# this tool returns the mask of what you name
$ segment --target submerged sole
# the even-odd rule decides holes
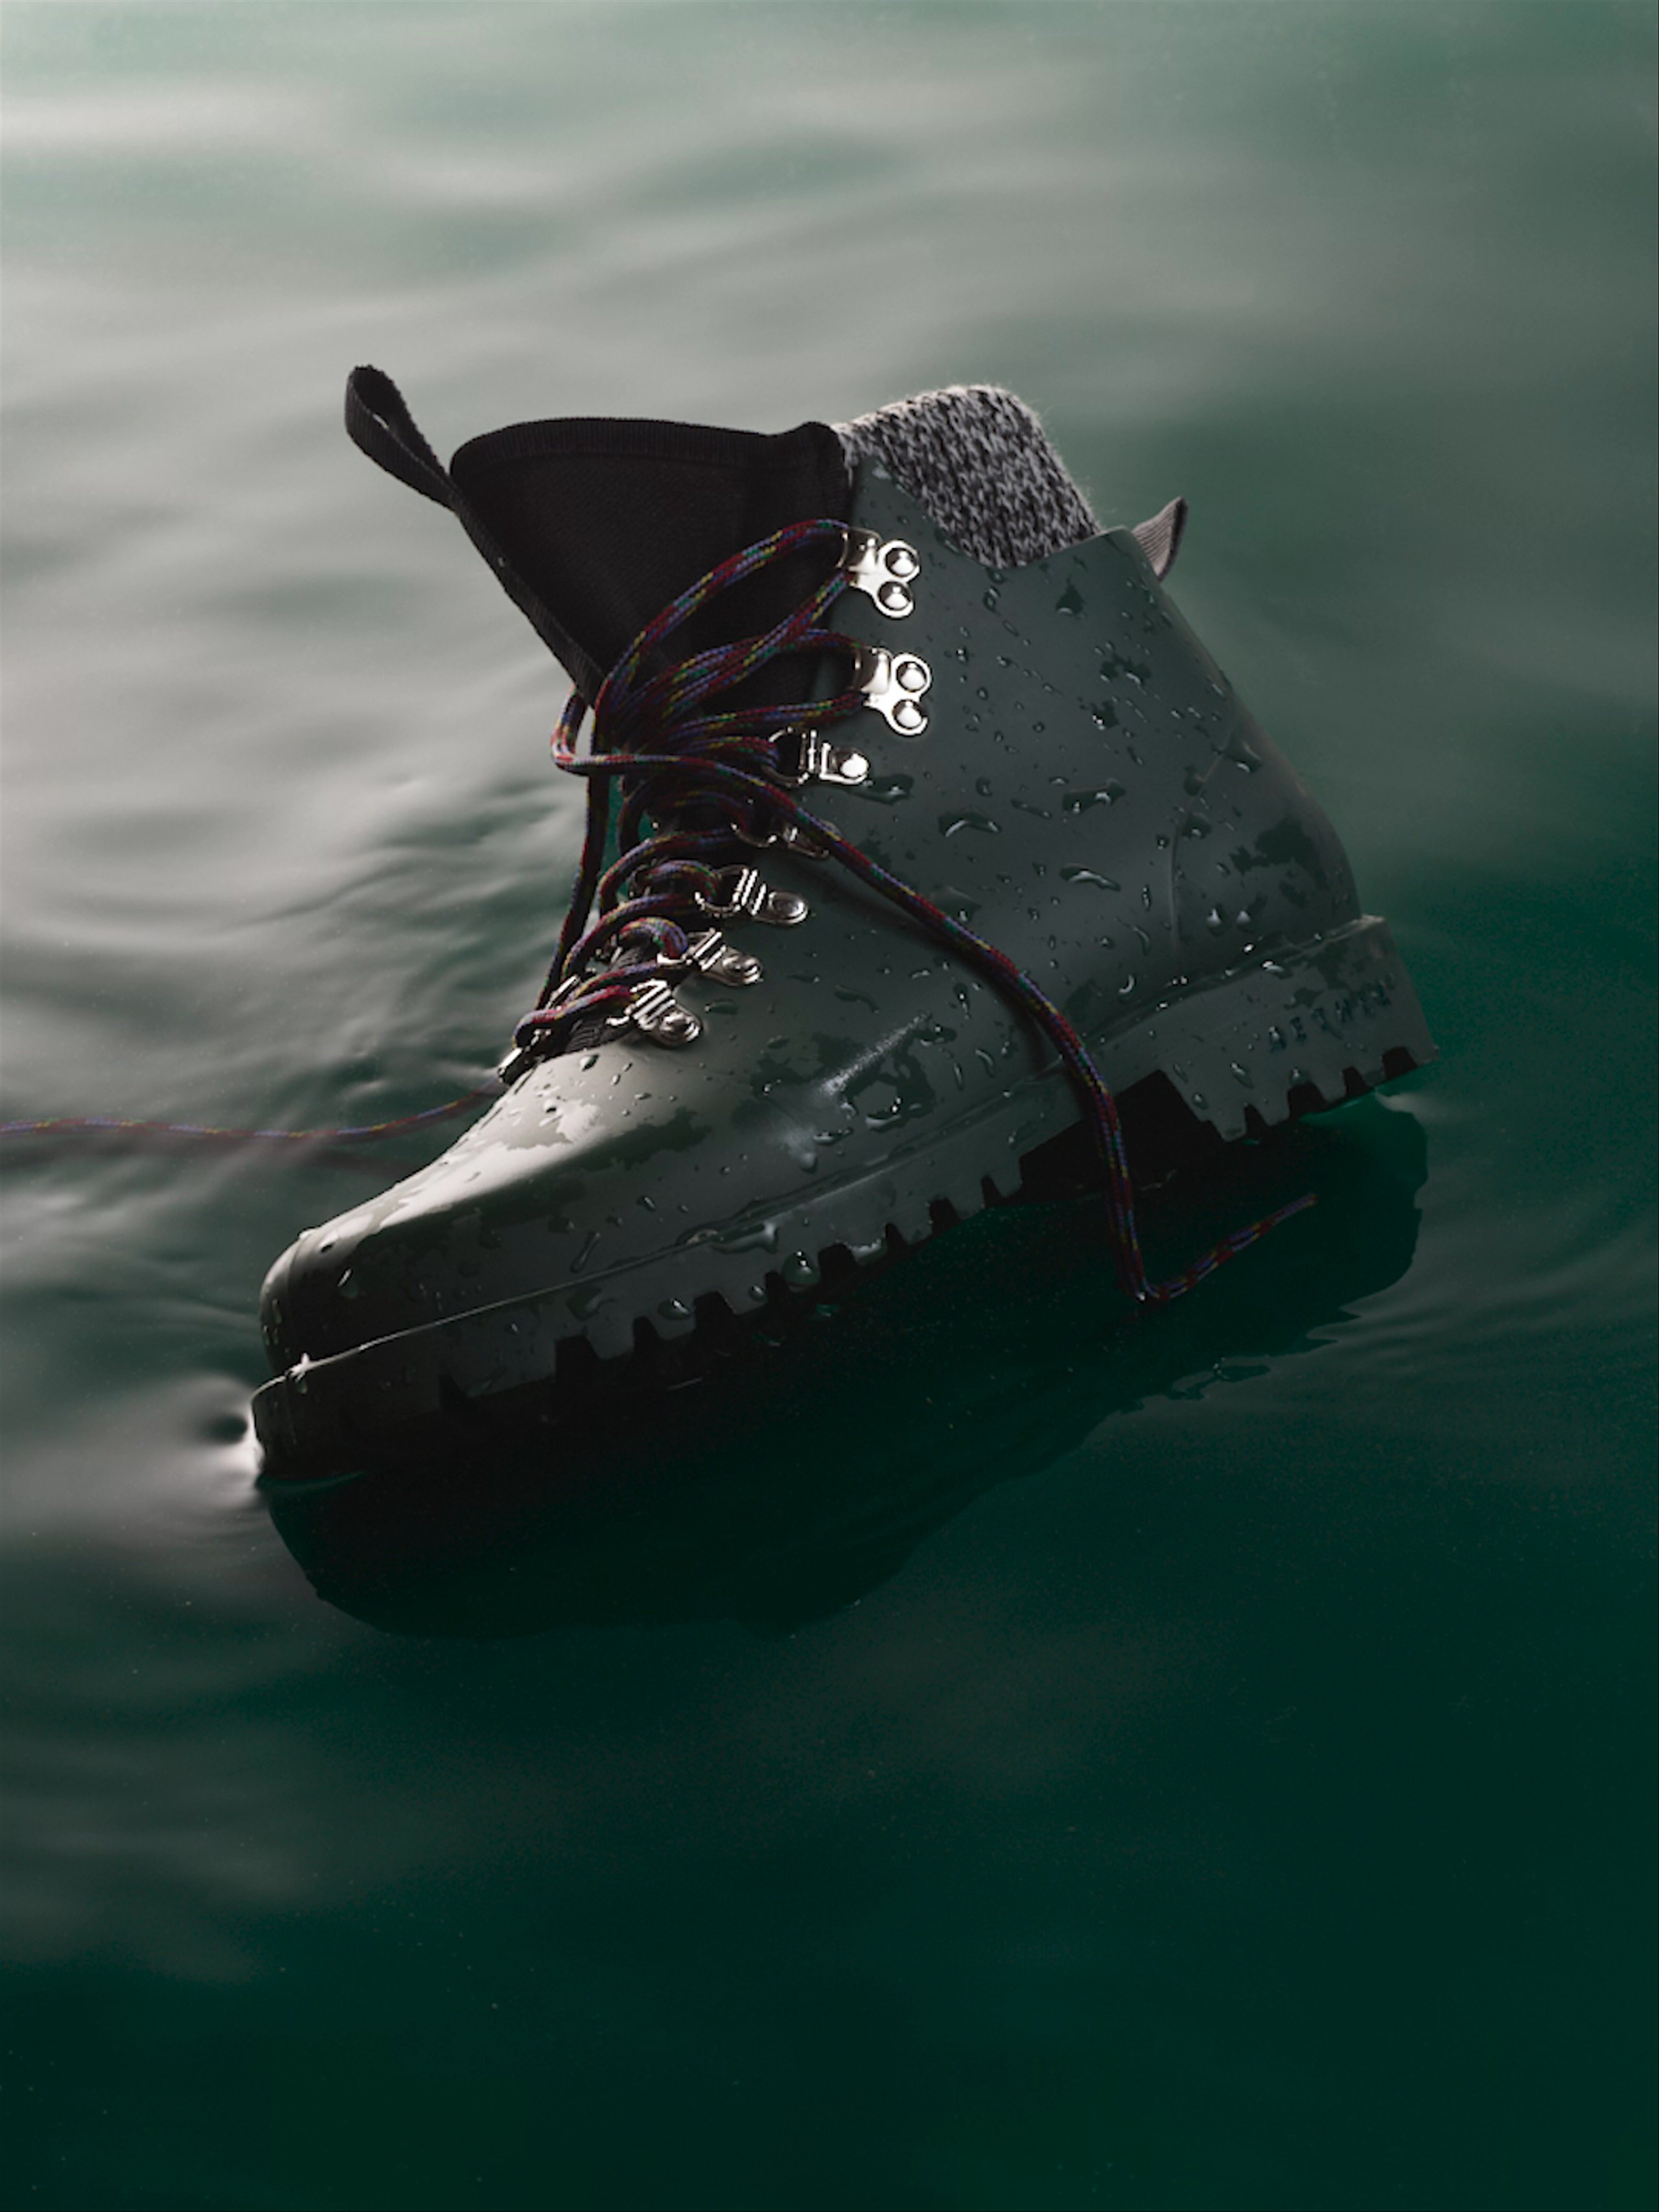
[[[779,1295],[811,1290],[835,1266],[869,1267],[1020,1191],[1030,1158],[1078,1124],[1074,1093],[1056,1066],[1025,1078],[943,1133],[933,1130],[865,1176],[806,1188],[791,1206],[738,1215],[716,1232],[595,1279],[484,1306],[292,1368],[255,1394],[252,1414],[270,1479],[310,1479],[350,1471],[406,1448],[428,1425],[461,1419],[553,1380],[574,1360],[621,1361],[651,1338],[672,1343],[719,1316],[756,1315]],[[1224,1141],[1257,1134],[1368,1091],[1434,1060],[1436,1048],[1386,922],[1367,916],[1314,944],[1283,951],[1130,1017],[1092,1050],[1108,1085],[1121,1097],[1161,1077],[1194,1118]]]

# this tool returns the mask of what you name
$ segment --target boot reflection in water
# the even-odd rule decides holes
[[[1363,914],[1333,829],[1185,624],[1164,588],[1185,519],[1180,501],[1138,530],[1102,529],[1029,409],[991,386],[936,392],[836,428],[815,422],[775,437],[665,422],[568,420],[526,423],[471,441],[443,468],[387,377],[360,368],[348,387],[347,427],[372,459],[456,515],[574,681],[555,760],[588,784],[586,843],[553,966],[501,1065],[502,1095],[438,1162],[296,1241],[268,1276],[262,1318],[276,1376],[254,1401],[272,1480],[408,1462],[446,1426],[459,1443],[533,1418],[588,1364],[641,1364],[924,1240],[1027,1187],[1073,1143],[1103,1203],[1094,1273],[1142,1308],[1161,1308],[1306,1201],[1291,1190],[1148,1263],[1135,1197],[1181,1124],[1220,1144],[1249,1139],[1426,1063],[1434,1050],[1386,922]],[[1008,1251],[1010,1311],[1031,1297],[1034,1259]],[[1111,1297],[1077,1291],[1098,1331]]]

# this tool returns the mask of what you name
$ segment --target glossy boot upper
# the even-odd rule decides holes
[[[916,498],[868,461],[842,495],[853,536],[833,625],[863,644],[866,703],[800,747],[806,806],[1026,970],[1081,1032],[1115,1091],[1163,1071],[1197,1115],[1229,1138],[1370,1084],[1432,1053],[1383,925],[1361,918],[1347,862],[1331,826],[1185,623],[1133,532],[1115,528],[1011,570],[989,567],[955,547]],[[734,847],[729,910],[705,916],[712,950],[672,983],[696,1041],[681,1045],[639,1020],[527,1067],[437,1163],[295,1242],[267,1279],[263,1320],[276,1367],[310,1366],[383,1339],[405,1340],[482,1391],[528,1379],[560,1340],[583,1334],[605,1356],[628,1349],[641,1322],[669,1337],[692,1328],[698,1298],[716,1294],[738,1310],[765,1301],[769,1278],[805,1287],[830,1243],[872,1254],[890,1232],[925,1236],[941,1200],[961,1214],[1018,1182],[1020,1157],[1077,1121],[1078,1103],[1048,1048],[999,990],[846,872],[797,846]],[[696,551],[710,564],[778,519],[750,504]],[[635,600],[589,627],[616,651],[620,622],[654,611]],[[564,635],[560,650],[591,684],[597,658]]]

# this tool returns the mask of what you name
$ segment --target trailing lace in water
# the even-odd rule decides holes
[[[1146,1270],[1116,1103],[1075,1028],[1033,980],[998,949],[884,869],[806,806],[785,783],[780,746],[787,733],[853,712],[865,704],[862,689],[847,689],[827,699],[719,713],[709,703],[781,657],[830,653],[854,659],[862,649],[823,621],[845,580],[836,568],[789,618],[765,635],[700,653],[655,674],[648,672],[660,645],[689,619],[739,580],[806,549],[842,547],[844,526],[828,519],[788,526],[710,571],[649,623],[609,675],[594,702],[589,750],[577,751],[586,702],[573,695],[552,742],[556,765],[590,781],[586,832],[574,893],[538,1005],[518,1026],[510,1074],[625,1009],[642,986],[684,974],[692,946],[688,925],[720,911],[720,870],[741,841],[765,843],[783,830],[803,838],[911,917],[1014,1000],[1054,1048],[1077,1091],[1102,1160],[1115,1263],[1123,1288],[1140,1304],[1167,1304],[1277,1224],[1314,1203],[1306,1196],[1231,1235],[1178,1274],[1156,1282]],[[613,782],[624,794],[616,836],[619,857],[605,868]]]

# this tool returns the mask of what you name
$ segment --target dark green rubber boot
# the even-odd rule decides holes
[[[726,763],[730,774],[660,769],[611,836],[607,862],[656,837],[650,868],[601,892],[628,925],[584,940],[503,1063],[504,1095],[433,1165],[297,1241],[268,1277],[262,1317],[276,1378],[254,1401],[272,1473],[319,1474],[373,1461],[436,1419],[526,1404],[583,1340],[604,1361],[816,1282],[829,1253],[870,1262],[1020,1188],[1024,1161],[1079,1122],[1090,1103],[1067,1035],[1109,1094],[1161,1092],[1224,1139],[1242,1138],[1369,1089],[1435,1056],[1387,923],[1361,913],[1343,849],[1324,817],[1187,627],[1160,582],[1180,541],[1180,504],[1139,530],[1100,530],[1032,416],[1009,395],[983,387],[927,395],[836,431],[818,423],[774,438],[664,423],[532,422],[472,441],[443,471],[386,378],[356,372],[347,419],[358,444],[414,488],[452,507],[597,712],[594,750]],[[685,688],[734,641],[781,633],[804,605],[810,611],[770,659],[720,664],[720,690],[700,703]],[[682,593],[685,615],[627,660],[629,641]],[[779,720],[788,700],[821,702],[820,718]],[[696,589],[724,562],[725,589]]]

